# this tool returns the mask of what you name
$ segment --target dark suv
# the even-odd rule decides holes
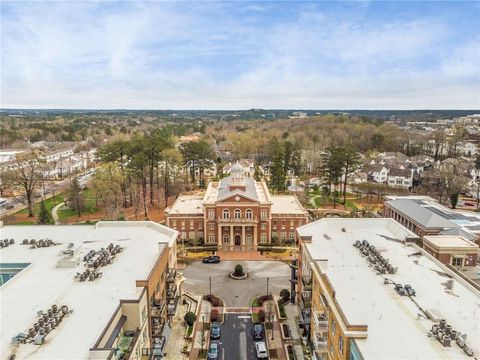
[[[254,322],[252,331],[254,340],[263,340],[264,336],[264,328],[263,324],[259,323],[255,323]]]
[[[220,261],[220,257],[216,255],[213,255],[205,257],[202,260],[203,263],[219,263]]]

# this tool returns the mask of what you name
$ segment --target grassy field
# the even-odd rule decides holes
[[[48,198],[50,199],[45,200],[45,203],[47,210],[51,212],[51,211],[55,206],[64,201],[64,197],[63,194],[59,194],[55,196],[55,200],[53,197]],[[40,202],[34,205],[34,212],[35,214],[39,211]],[[17,214],[27,214],[28,210],[27,209],[23,209],[16,213]]]
[[[85,189],[83,192],[84,198],[84,202],[85,208],[81,211],[82,215],[95,214],[101,210],[100,208],[96,207],[96,203],[94,195],[92,189]],[[69,218],[78,217],[78,213],[74,210],[67,207],[63,206],[57,212],[59,219],[63,222],[69,219]]]

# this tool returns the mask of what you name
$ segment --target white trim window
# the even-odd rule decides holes
[[[214,243],[215,241],[215,235],[213,234],[209,234],[209,241],[210,243]]]
[[[241,217],[241,210],[239,209],[235,209],[234,212],[234,218],[236,219],[240,219]]]
[[[222,213],[223,220],[224,219],[229,219],[230,217],[230,211],[228,209],[224,209]]]
[[[252,209],[247,209],[245,213],[245,217],[248,219],[253,219],[253,213]]]

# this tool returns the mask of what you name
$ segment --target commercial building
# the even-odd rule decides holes
[[[460,236],[436,235],[438,236],[425,236],[423,239],[423,248],[442,263],[450,265],[457,268],[470,267],[475,266],[478,260],[479,250],[479,246],[472,242]]]
[[[419,237],[392,219],[339,219],[327,218],[310,223],[297,230],[299,241],[298,276],[298,297],[304,309],[303,313],[310,313],[308,334],[315,359],[329,360],[338,359],[352,360],[363,359],[464,359],[480,356],[480,292],[459,276],[414,243]]]
[[[427,235],[457,235],[465,238],[478,244],[480,243],[480,214],[472,212],[453,210],[442,205],[430,197],[426,196],[386,196],[384,206],[384,216],[392,218],[422,238]]]
[[[169,324],[180,299],[181,278],[176,273],[176,231],[155,223],[147,222],[100,222],[95,225],[63,225],[1,226],[0,266],[2,282],[0,287],[1,309],[1,358],[32,359],[149,359],[156,354],[160,354],[169,332]]]
[[[165,210],[168,226],[179,231],[181,239],[185,241],[189,240],[207,245],[213,245],[224,250],[255,250],[259,244],[282,243],[295,242],[295,228],[308,223],[308,214],[294,195],[271,195],[265,181],[256,181],[248,176],[241,164],[237,163],[231,167],[231,175],[224,178],[217,182],[210,182],[204,195],[181,195],[170,208]]]

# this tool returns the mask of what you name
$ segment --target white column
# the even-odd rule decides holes
[[[242,225],[242,235],[241,244],[244,245],[246,244],[245,233],[245,227],[246,226]]]
[[[217,225],[218,227],[218,235],[217,242],[219,249],[222,245],[222,240],[223,242],[222,235],[222,227],[221,225]]]
[[[233,246],[234,244],[234,237],[233,230],[233,226],[230,226],[230,245]]]
[[[253,244],[255,248],[257,245],[257,226],[256,223],[253,227]]]

